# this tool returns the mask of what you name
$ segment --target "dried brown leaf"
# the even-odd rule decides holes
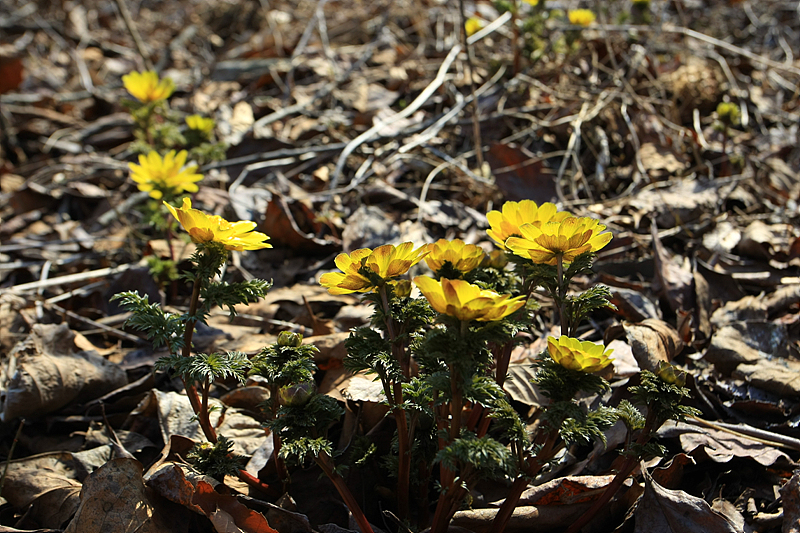
[[[635,533],[683,533],[687,531],[702,531],[706,533],[736,533],[734,527],[722,516],[714,512],[704,500],[679,490],[670,490],[663,487],[653,480],[651,476],[643,469],[645,480],[645,492],[638,504],[635,514]]]
[[[684,345],[677,331],[667,323],[658,319],[648,319],[636,324],[627,322],[623,322],[621,326],[626,336],[634,357],[638,363],[640,368],[655,371],[660,361],[669,362],[683,350]]]
[[[157,512],[142,478],[142,464],[133,459],[118,458],[110,461],[95,471],[87,478],[81,491],[81,502],[75,516],[64,533],[79,533],[91,531],[117,531],[122,532],[133,531],[144,533],[174,533],[186,531],[185,521],[180,520],[173,514],[175,510],[168,514]]]
[[[127,384],[127,376],[121,368],[91,352],[81,351],[75,346],[75,335],[66,324],[56,325],[37,324],[26,339],[18,343],[10,355],[3,377],[3,393],[0,397],[2,405],[2,419],[8,421],[18,417],[39,417],[73,403],[84,403]]]

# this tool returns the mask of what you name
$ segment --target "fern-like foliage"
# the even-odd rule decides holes
[[[343,362],[344,367],[353,372],[364,371],[368,374],[376,374],[383,380],[401,381],[403,377],[399,362],[392,354],[390,343],[384,339],[377,330],[367,327],[361,327],[353,330],[345,343],[348,353]]]
[[[324,452],[328,455],[332,455],[333,451],[332,444],[326,438],[322,437],[316,438],[301,437],[294,440],[283,441],[279,454],[283,458],[292,460],[301,465],[305,463],[309,458],[314,458]]]
[[[247,281],[235,283],[228,283],[224,282],[216,283],[210,283],[202,288],[201,293],[201,297],[203,301],[203,312],[208,313],[213,307],[226,308],[231,318],[236,316],[235,306],[239,304],[245,304],[258,301],[258,299],[263,298],[271,287],[271,282],[265,280],[255,279]]]
[[[203,383],[231,377],[236,378],[240,383],[244,384],[247,370],[250,366],[250,362],[245,353],[239,352],[204,354],[200,353],[190,357],[184,357],[177,355],[161,358],[156,361],[155,368],[159,370],[170,370],[181,376],[187,382],[199,382]]]
[[[560,435],[564,441],[571,444],[575,443],[583,445],[589,444],[593,441],[606,442],[604,431],[613,425],[617,419],[617,413],[615,409],[607,407],[601,407],[586,413],[580,411],[572,416],[562,421],[560,428]]]
[[[636,407],[627,400],[621,400],[617,407],[617,416],[626,426],[630,432],[632,432],[644,428],[646,421],[645,417],[642,414]]]
[[[220,481],[227,475],[236,475],[246,462],[246,458],[233,453],[233,442],[224,436],[220,435],[216,444],[213,445],[206,442],[197,444],[187,453],[187,461],[195,468],[202,473],[211,476]]]
[[[508,448],[494,438],[487,436],[477,438],[473,433],[465,432],[461,438],[456,439],[436,454],[435,462],[440,463],[444,468],[462,473],[460,475],[469,486],[472,481],[479,479],[498,479],[514,473],[516,469],[516,463]]]
[[[507,441],[520,452],[531,449],[525,425],[519,414],[507,400],[502,399],[495,402],[490,412],[489,417],[495,421],[495,428],[503,438]]]
[[[336,400],[326,395],[316,394],[310,398],[308,402],[301,406],[282,406],[279,410],[275,419],[268,421],[265,425],[280,435],[284,444],[307,438],[315,439],[323,436],[330,426],[339,420],[344,413],[344,409],[340,406]]]
[[[270,385],[281,387],[289,384],[312,381],[316,367],[313,356],[320,350],[311,344],[301,344],[297,346],[285,345],[274,343],[264,348],[251,360],[252,368],[250,373],[264,377]]]
[[[655,428],[659,427],[667,420],[683,420],[688,416],[697,416],[701,413],[697,409],[680,404],[683,398],[691,396],[689,389],[678,385],[666,382],[653,373],[645,369],[641,373],[641,385],[629,387],[629,391],[633,394],[636,403],[646,405],[649,411],[655,411]]]
[[[137,291],[126,291],[112,296],[111,301],[119,300],[122,308],[131,313],[131,317],[126,320],[125,325],[135,330],[144,332],[147,338],[151,340],[155,347],[166,345],[171,354],[178,354],[184,345],[183,337],[185,324],[181,316],[165,312],[158,303],[150,303],[147,295],[140,296]]]
[[[536,376],[532,381],[539,386],[544,395],[555,401],[564,401],[572,399],[579,390],[592,394],[606,391],[610,388],[606,380],[596,375],[576,370],[567,369],[557,363],[545,352],[534,364],[537,370]]]

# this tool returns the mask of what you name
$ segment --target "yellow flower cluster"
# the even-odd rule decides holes
[[[549,336],[547,340],[548,344],[548,351],[551,357],[555,362],[568,369],[581,371],[589,373],[596,372],[609,365],[613,361],[609,357],[613,350],[604,351],[604,346],[590,341],[583,341],[565,336],[557,338]]]
[[[131,179],[137,183],[139,190],[146,192],[154,199],[160,199],[164,196],[176,195],[185,192],[198,192],[197,182],[203,179],[202,175],[194,172],[198,169],[196,165],[185,166],[188,152],[184,150],[178,153],[173,150],[166,154],[163,159],[157,152],[153,151],[146,155],[139,155],[139,165],[132,163],[127,164],[131,171]]]
[[[122,77],[123,84],[130,94],[141,102],[146,104],[167,99],[174,92],[175,86],[171,78],[166,78],[160,81],[158,75],[155,71],[145,71],[143,72],[132,72]]]
[[[176,208],[165,202],[163,203],[189,234],[193,242],[200,244],[214,242],[222,244],[225,249],[238,251],[249,250],[255,250],[273,247],[265,241],[270,238],[262,233],[254,231],[257,223],[250,221],[244,221],[230,222],[217,215],[209,215],[199,210],[192,208],[191,200],[184,198],[182,207]]]
[[[548,202],[539,206],[532,200],[523,200],[519,202],[508,201],[504,204],[501,211],[494,210],[487,213],[487,219],[491,228],[486,232],[501,248],[506,249],[505,243],[510,236],[521,236],[520,225],[531,224],[538,227],[544,223],[553,221],[557,222],[569,216],[569,212],[559,212],[555,204]]]
[[[612,237],[610,232],[604,232],[606,226],[589,217],[574,217],[569,212],[559,211],[553,203],[545,203],[540,206],[529,200],[518,202],[506,202],[501,211],[491,211],[486,215],[491,228],[486,233],[503,248],[539,264],[556,265],[560,256],[563,262],[570,263],[579,255],[589,251],[596,252],[608,244]]]
[[[587,9],[577,9],[575,10],[570,10],[568,13],[568,19],[571,24],[586,27],[592,24],[596,20],[596,16],[591,10]]]

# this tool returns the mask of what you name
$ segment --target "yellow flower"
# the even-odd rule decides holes
[[[184,198],[182,207],[177,209],[165,202],[163,203],[189,234],[193,242],[200,243],[216,242],[221,244],[228,250],[242,251],[247,250],[255,250],[273,247],[265,241],[270,238],[263,233],[252,231],[256,226],[256,222],[248,221],[230,222],[216,215],[210,215],[191,207],[191,202],[188,198]]]
[[[593,23],[596,18],[595,14],[589,9],[578,9],[574,10],[570,10],[568,13],[568,19],[571,24],[586,27]]]
[[[539,227],[529,224],[520,225],[521,237],[511,237],[506,241],[506,245],[514,254],[530,259],[535,263],[540,264],[557,265],[559,255],[564,263],[571,263],[578,255],[590,251],[595,252],[606,246],[613,236],[610,232],[602,233],[607,227],[590,217],[569,217],[559,222],[549,222]]]
[[[539,1],[540,0],[522,0],[526,3],[534,7],[538,5]]]
[[[130,94],[143,103],[153,102],[167,99],[173,93],[175,86],[171,78],[159,79],[156,71],[146,71],[144,72],[132,72],[122,77],[123,84]]]
[[[539,226],[550,221],[559,221],[571,216],[569,212],[559,212],[555,204],[548,202],[538,206],[533,200],[523,200],[519,202],[506,202],[502,208],[502,212],[494,210],[487,213],[487,219],[491,227],[486,233],[502,248],[506,249],[505,242],[510,236],[521,236],[520,226],[527,223]]]
[[[609,357],[613,350],[604,351],[604,346],[590,341],[583,341],[565,336],[557,338],[549,336],[547,340],[549,354],[554,361],[565,368],[590,373],[595,372],[609,365],[613,361]]]
[[[407,273],[410,268],[421,260],[428,253],[423,245],[414,251],[412,242],[406,242],[397,246],[391,245],[384,245],[372,250],[367,248],[355,250],[349,254],[343,253],[338,255],[335,259],[335,264],[342,272],[332,272],[323,274],[320,278],[320,284],[328,289],[330,294],[346,294],[356,292],[369,292],[378,286],[377,277],[385,281]]]
[[[467,36],[471,36],[483,28],[484,24],[479,18],[475,17],[470,17],[472,18],[467,19],[465,23],[465,29]]]
[[[481,321],[490,321],[499,320],[511,314],[524,305],[524,296],[512,297],[508,295],[501,295],[489,290],[484,290],[463,280],[450,280],[443,277],[439,282],[427,276],[416,276],[414,282],[435,310],[440,313],[452,316],[462,321],[476,320]]]
[[[190,115],[185,118],[185,122],[190,129],[199,131],[205,133],[212,131],[215,125],[214,119],[202,117],[201,115],[196,114]]]
[[[152,151],[145,156],[139,154],[139,165],[132,163],[127,164],[131,171],[131,179],[137,183],[140,191],[149,192],[151,197],[155,199],[160,199],[165,195],[175,195],[184,192],[198,192],[197,182],[203,179],[203,175],[195,173],[197,165],[184,166],[189,152],[184,150],[178,153],[173,150],[166,154],[163,159],[157,152]]]
[[[439,239],[436,243],[427,245],[426,248],[429,253],[425,258],[426,263],[434,272],[438,272],[444,267],[446,263],[450,263],[451,267],[463,273],[469,272],[479,266],[485,254],[481,248],[473,244],[465,244],[463,240],[457,239],[450,241],[443,239]]]

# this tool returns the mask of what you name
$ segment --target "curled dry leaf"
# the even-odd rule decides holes
[[[735,457],[749,458],[765,466],[771,466],[781,459],[791,462],[787,454],[762,442],[731,431],[706,427],[701,427],[681,422],[669,421],[658,432],[659,437],[665,438],[678,436],[683,450],[687,453],[694,454],[701,446],[709,458],[718,463],[726,463]]]
[[[713,511],[704,500],[693,496],[683,491],[666,489],[653,480],[643,467],[645,479],[645,492],[638,504],[635,514],[635,533],[682,533],[686,531],[702,531],[706,533],[735,533],[736,529],[722,516]]]
[[[606,333],[606,344],[624,332],[633,354],[640,368],[655,371],[660,361],[669,362],[683,350],[684,344],[678,332],[666,322],[658,319],[647,319],[637,323],[624,322],[620,325],[609,328]]]
[[[38,417],[57,410],[67,405],[84,403],[123,386],[127,383],[126,373],[119,367],[90,351],[80,351],[75,344],[75,335],[66,324],[56,325],[36,324],[27,338],[16,345],[10,356],[2,378],[4,392],[0,396],[1,413],[0,419],[8,421],[18,417]]]
[[[767,362],[774,357],[785,357],[789,354],[786,348],[789,343],[788,331],[785,325],[769,321],[754,321],[733,322],[720,327],[714,334],[704,356],[706,360],[714,364],[716,369],[726,375],[730,375],[739,365]]]

